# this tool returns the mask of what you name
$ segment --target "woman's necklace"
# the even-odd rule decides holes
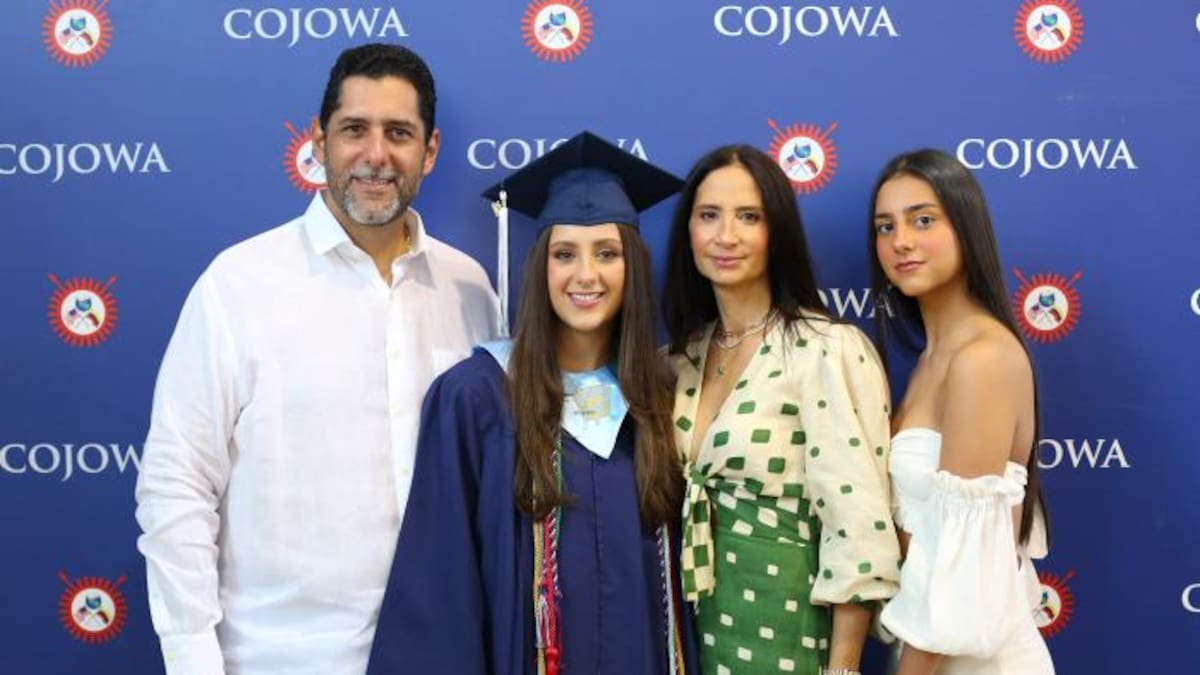
[[[712,341],[720,352],[731,352],[741,345],[748,337],[763,330],[773,320],[778,312],[773,306],[764,315],[760,320],[738,331],[725,331],[720,325],[714,330]],[[723,376],[726,372],[728,363],[736,356],[736,352],[717,360],[715,371],[717,377]]]

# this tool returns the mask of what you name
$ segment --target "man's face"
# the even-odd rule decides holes
[[[325,167],[329,194],[335,214],[343,222],[347,219],[362,226],[382,226],[394,222],[404,214],[417,194],[421,179],[433,169],[439,145],[439,136],[436,128],[426,143],[426,130],[419,114],[418,95],[414,87],[403,78],[387,76],[377,79],[351,75],[342,82],[339,105],[328,121],[326,129],[314,128],[314,155]]]

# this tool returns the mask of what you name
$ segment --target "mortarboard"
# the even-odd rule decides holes
[[[638,213],[654,205],[678,191],[684,184],[679,178],[641,159],[588,131],[583,131],[485,191],[482,195],[492,201],[499,225],[497,283],[505,328],[507,324],[508,262],[508,209],[513,209],[536,220],[539,230],[556,224],[571,225],[591,225],[615,223],[638,227]]]

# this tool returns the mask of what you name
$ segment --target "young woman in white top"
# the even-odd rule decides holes
[[[885,310],[876,313],[878,349],[884,355],[889,345],[920,352],[902,401],[895,410],[889,472],[893,481],[894,514],[905,553],[899,592],[882,612],[882,624],[902,641],[897,673],[901,675],[1000,674],[1040,675],[1054,672],[1050,656],[1033,620],[1038,587],[1030,558],[1045,555],[1045,529],[1035,450],[1038,426],[1036,390],[1030,358],[1010,309],[992,226],[982,192],[970,172],[948,153],[922,150],[897,156],[882,171],[871,200],[874,288]]]

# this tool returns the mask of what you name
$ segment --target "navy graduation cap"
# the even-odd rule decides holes
[[[684,184],[679,178],[641,159],[588,131],[583,131],[482,193],[484,197],[492,200],[499,226],[497,283],[501,302],[501,312],[507,326],[508,254],[508,209],[513,209],[534,219],[539,230],[555,225],[594,225],[614,223],[638,227],[638,213],[676,193]]]
[[[507,191],[507,207],[536,219],[539,229],[556,224],[587,225],[616,223],[638,227],[637,214],[677,192],[684,184],[677,177],[629,153],[588,131],[583,131],[484,192],[483,196],[492,200],[500,200],[502,191]]]

